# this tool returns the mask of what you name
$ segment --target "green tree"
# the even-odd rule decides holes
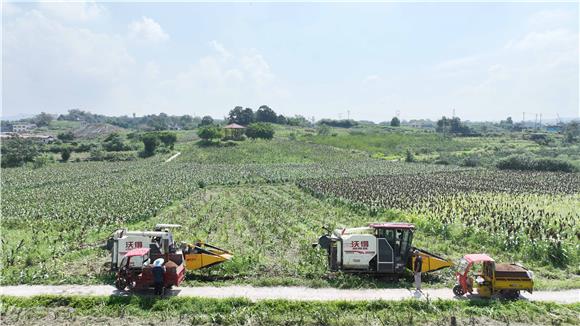
[[[258,123],[254,123],[250,124],[246,130],[246,135],[250,138],[254,139],[258,138],[265,139],[272,139],[274,135],[274,130],[271,124],[267,123],[257,122]]]
[[[54,158],[52,156],[45,154],[35,157],[32,163],[33,168],[36,169],[40,168],[50,163],[54,162]]]
[[[223,137],[223,130],[218,126],[213,125],[209,125],[209,126],[200,127],[197,132],[198,136],[204,140],[205,141],[210,141],[214,139],[219,139]]]
[[[127,147],[123,141],[123,137],[116,132],[114,132],[110,134],[104,139],[103,146],[103,148],[107,151],[123,151],[127,149]]]
[[[277,120],[276,123],[279,124],[284,125],[288,124],[288,120],[287,119],[284,115],[281,114],[277,116]]]
[[[445,135],[451,134],[466,135],[471,134],[472,132],[469,127],[465,126],[458,117],[454,117],[450,119],[443,116],[442,119],[438,120],[437,123],[436,131],[444,134]]]
[[[150,133],[146,133],[148,134],[143,135],[142,140],[144,144],[144,151],[142,152],[142,156],[145,157],[149,157],[154,155],[157,147],[160,143],[159,139],[156,134]]]
[[[74,134],[72,131],[68,131],[68,132],[59,133],[57,136],[58,139],[64,142],[71,141],[74,139]]]
[[[201,121],[200,126],[203,126],[212,125],[214,122],[213,118],[210,116],[204,116]]]
[[[20,166],[28,162],[33,162],[38,155],[39,155],[39,151],[37,143],[30,139],[25,139],[20,137],[17,137],[3,141],[2,140],[1,153],[1,167],[13,167]]]
[[[511,117],[507,117],[507,119],[505,120],[501,120],[500,123],[500,127],[505,129],[509,130],[513,129],[514,124],[513,123],[513,119]]]
[[[176,133],[172,132],[162,132],[157,134],[160,140],[163,144],[171,149],[175,148],[174,147],[174,145],[177,139],[177,137]]]
[[[330,134],[331,130],[331,129],[328,125],[324,124],[321,124],[317,126],[317,134],[321,136],[327,136]]]
[[[41,112],[39,115],[35,116],[33,120],[36,125],[40,127],[44,126],[48,126],[53,119],[52,115],[49,114],[44,112]]]
[[[263,122],[276,123],[277,121],[277,116],[275,112],[269,107],[266,105],[262,105],[256,112],[256,121],[259,122]]]
[[[390,126],[395,127],[399,127],[400,125],[400,121],[397,117],[393,117],[390,123]]]
[[[63,149],[61,153],[61,158],[63,162],[67,162],[70,158],[71,154],[71,152],[70,148],[67,147]]]
[[[579,142],[580,138],[580,126],[578,122],[576,121],[572,121],[566,125],[564,129],[565,141],[569,143]]]
[[[407,149],[405,158],[405,162],[407,162],[411,163],[416,161],[413,151],[411,149]]]
[[[234,109],[229,112],[229,115],[228,119],[229,123],[234,123],[246,126],[253,122],[254,120],[254,114],[252,109],[250,108],[243,109],[241,106],[236,106]]]

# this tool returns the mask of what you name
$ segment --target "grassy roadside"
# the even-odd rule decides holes
[[[132,324],[162,322],[169,324],[251,325],[270,325],[274,324],[295,325],[349,325],[358,324],[381,325],[404,325],[449,324],[452,317],[456,317],[460,325],[465,322],[472,324],[509,324],[520,323],[528,325],[533,324],[571,325],[580,323],[580,304],[563,305],[559,304],[519,301],[514,302],[494,301],[407,300],[403,301],[321,302],[300,302],[281,300],[270,300],[254,302],[244,299],[209,299],[174,297],[163,299],[135,296],[123,297],[42,296],[27,298],[4,296],[0,298],[1,305],[0,312],[3,323],[16,325],[18,324],[43,323],[43,319],[51,323],[79,324],[89,322],[95,324]]]

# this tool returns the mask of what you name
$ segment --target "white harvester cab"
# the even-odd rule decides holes
[[[169,229],[174,228],[181,227],[181,225],[173,224],[156,224],[154,231],[129,231],[126,229],[118,229],[111,235],[107,242],[107,247],[111,252],[111,269],[116,270],[119,266],[125,254],[132,249],[141,248],[150,248],[152,253],[167,253],[179,251],[175,245],[172,234]]]

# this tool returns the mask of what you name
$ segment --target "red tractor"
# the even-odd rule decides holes
[[[165,267],[163,287],[169,289],[174,286],[178,286],[185,278],[185,268],[182,255],[173,254],[169,255],[164,255],[160,257],[150,257],[150,248],[139,248],[128,251],[124,256],[120,264],[116,277],[115,285],[117,289],[123,291],[127,289],[131,291],[136,290],[148,289],[154,286],[153,270],[153,261],[164,256],[166,262],[163,266]]]

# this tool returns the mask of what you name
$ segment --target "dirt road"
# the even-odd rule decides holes
[[[223,287],[182,287],[173,289],[169,295],[211,298],[228,298],[237,297],[246,298],[254,301],[270,299],[279,299],[305,301],[358,300],[402,300],[412,298],[448,299],[454,299],[451,289],[425,289],[421,295],[413,290],[405,289],[346,289],[291,287],[263,287],[241,286],[225,286]],[[82,285],[61,285],[57,286],[43,285],[22,285],[18,286],[8,286],[0,287],[0,294],[16,296],[53,295],[86,295],[95,296],[126,295],[126,293],[117,291],[113,286],[103,285],[86,286]],[[533,301],[548,301],[560,303],[575,303],[580,302],[580,289],[561,291],[537,291],[532,294],[522,293],[522,299]]]
[[[172,156],[165,161],[163,162],[166,163],[171,162],[173,160],[178,157],[181,153],[182,152],[178,152]]]

